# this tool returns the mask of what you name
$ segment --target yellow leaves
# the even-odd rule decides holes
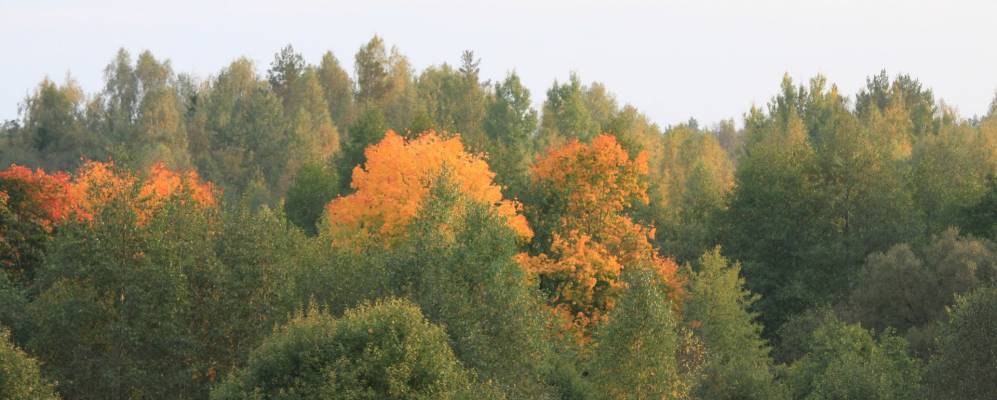
[[[516,202],[502,199],[501,189],[492,182],[494,175],[489,169],[486,162],[479,156],[466,152],[459,137],[444,138],[431,130],[410,141],[389,130],[382,141],[365,149],[366,164],[354,168],[351,186],[357,191],[353,194],[335,199],[327,205],[327,222],[334,241],[343,244],[350,243],[360,238],[376,238],[388,245],[403,234],[404,229],[420,209],[434,182],[446,168],[449,177],[466,194],[475,201],[492,205],[497,213],[506,219],[509,226],[523,238],[531,237],[532,233],[524,217],[520,214],[521,206]]]

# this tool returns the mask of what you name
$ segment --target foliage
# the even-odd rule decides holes
[[[761,339],[761,326],[755,321],[756,315],[748,310],[758,298],[743,288],[744,284],[739,264],[731,264],[721,255],[719,247],[703,254],[689,278],[689,297],[684,308],[685,318],[706,347],[706,360],[702,378],[693,391],[697,398],[706,399],[772,399],[785,398],[785,394],[774,382],[772,371],[774,367],[765,341]]]
[[[993,175],[988,180],[986,192],[980,200],[974,204],[964,209],[961,227],[965,233],[993,240],[997,240],[997,175]]]
[[[659,257],[649,242],[654,231],[631,221],[623,212],[634,202],[647,202],[646,185],[642,178],[647,172],[646,160],[642,155],[632,160],[612,136],[600,135],[589,145],[574,141],[552,150],[532,167],[532,177],[537,192],[528,205],[527,212],[537,233],[533,243],[534,251],[542,252],[536,256],[523,258],[524,267],[540,276],[542,288],[547,291],[551,302],[567,321],[581,329],[605,319],[605,313],[612,309],[622,284],[619,278],[625,266],[645,265],[655,271],[661,280],[672,288],[672,299],[681,299],[681,284],[676,274],[677,266],[670,260]]]
[[[663,153],[657,171],[652,171],[651,176],[655,176],[649,189],[653,219],[657,221],[655,238],[664,253],[670,254],[681,260],[693,260],[717,242],[715,220],[723,210],[725,197],[733,185],[734,173],[733,164],[714,137],[708,133],[698,131],[686,125],[680,125],[665,132],[661,146]]]
[[[428,319],[445,327],[457,357],[466,365],[477,371],[483,381],[491,382],[512,398],[537,399],[549,396],[549,389],[544,381],[545,365],[551,357],[549,343],[545,341],[544,316],[541,299],[532,287],[529,277],[516,262],[518,233],[505,223],[505,219],[486,203],[477,202],[452,181],[448,172],[437,180],[418,214],[409,227],[406,241],[397,250],[399,257],[390,261],[396,288],[419,305]]]
[[[335,197],[339,190],[339,178],[334,170],[327,166],[315,163],[309,163],[302,166],[298,171],[288,191],[284,205],[284,211],[290,221],[311,235],[317,234],[317,224],[327,204]]]
[[[488,107],[483,128],[490,140],[488,163],[496,173],[496,181],[503,186],[504,193],[510,198],[523,195],[528,184],[528,167],[533,151],[533,136],[538,124],[537,112],[531,108],[530,92],[521,82],[519,76],[513,72],[495,86],[495,99]]]
[[[38,400],[54,400],[59,398],[54,391],[52,386],[42,378],[38,362],[16,347],[10,340],[10,332],[4,328],[0,327],[0,398],[7,399]]]
[[[271,375],[318,395],[387,397],[372,385],[337,386],[343,377],[412,375],[422,370],[352,369],[342,359],[376,361],[361,350],[325,363],[335,380],[318,370],[284,374],[297,344],[332,335],[367,345],[371,310],[391,306],[414,325],[392,317],[374,321],[407,326],[413,337],[433,337],[428,364],[397,357],[389,363],[453,376],[436,386],[448,394],[398,391],[396,397],[589,399],[635,397],[758,398],[985,398],[993,391],[990,300],[996,275],[994,216],[997,176],[997,100],[986,115],[964,119],[913,76],[876,73],[850,98],[821,75],[801,85],[786,77],[767,106],[749,109],[742,121],[703,125],[694,119],[661,127],[599,82],[584,82],[575,74],[550,86],[539,111],[515,71],[494,82],[474,51],[463,51],[458,62],[415,69],[402,52],[375,36],[355,53],[351,72],[329,51],[318,62],[287,45],[263,68],[242,57],[204,79],[174,71],[169,59],[120,49],[108,63],[100,90],[87,94],[73,79],[40,81],[19,106],[17,119],[0,122],[0,324],[6,327],[0,350],[22,348],[37,358],[29,386],[45,390],[39,372],[68,398],[206,398],[220,377],[233,376],[214,395],[244,398],[294,397],[292,393],[249,378]],[[332,317],[359,306],[356,331],[346,336]],[[328,313],[291,313],[313,303]],[[930,361],[922,391],[919,361]],[[682,274],[673,260],[691,263]],[[398,341],[376,346],[400,350]]]
[[[964,296],[959,296],[955,305],[950,312],[949,320],[944,323],[938,338],[939,344],[938,352],[932,357],[925,374],[928,383],[927,387],[930,398],[986,399],[997,391],[997,376],[994,367],[994,355],[997,350],[994,341],[995,324],[997,312],[997,290],[993,286],[976,290]]]
[[[100,395],[112,397],[193,397],[205,390],[210,372],[201,357],[207,356],[198,342],[196,328],[214,314],[207,301],[215,297],[209,292],[211,272],[217,265],[210,255],[211,241],[206,219],[210,215],[195,208],[178,208],[179,201],[168,202],[164,211],[140,224],[138,215],[123,202],[117,201],[105,206],[94,221],[65,225],[56,237],[44,268],[38,274],[38,286],[43,289],[28,307],[28,313],[35,327],[27,347],[49,366],[61,393],[70,398],[86,398]]]
[[[523,216],[518,213],[518,204],[512,201],[503,200],[500,189],[492,183],[493,174],[482,159],[466,152],[459,138],[444,139],[434,132],[428,132],[413,140],[406,140],[389,130],[382,142],[365,150],[365,165],[354,169],[351,186],[357,191],[349,195],[335,199],[327,205],[328,232],[336,243],[352,243],[358,238],[377,237],[387,245],[403,234],[405,227],[417,213],[435,178],[446,168],[451,178],[472,199],[492,206],[520,236],[529,237],[532,233]]]
[[[681,339],[677,333],[678,321],[668,296],[670,290],[661,284],[655,274],[649,270],[635,269],[626,273],[625,278],[628,286],[617,307],[610,312],[608,322],[599,328],[595,341],[597,346],[593,368],[593,381],[602,398],[611,399],[650,398],[661,399],[686,399],[689,384],[683,379],[677,358],[680,351]]]
[[[836,302],[845,295],[866,255],[910,239],[920,231],[912,188],[905,184],[905,166],[895,161],[889,147],[877,144],[876,131],[864,128],[846,106],[846,102],[834,86],[827,88],[824,77],[812,78],[809,87],[796,87],[787,76],[783,81],[782,92],[771,101],[768,114],[754,108],[746,120],[746,144],[735,175],[735,184],[723,222],[721,242],[733,257],[743,261],[750,290],[763,295],[758,304],[767,333],[771,334],[791,316],[820,304]]]
[[[976,288],[997,283],[997,249],[988,241],[960,237],[957,230],[951,228],[938,236],[929,244],[916,250],[906,244],[900,244],[883,253],[872,253],[864,266],[850,299],[853,317],[864,325],[879,331],[892,328],[907,336],[915,350],[922,355],[926,355],[931,345],[933,325],[945,319],[946,308],[954,304],[956,296],[969,292]]]
[[[472,378],[454,357],[442,328],[427,321],[416,306],[402,300],[386,300],[349,310],[338,320],[316,309],[309,309],[275,332],[251,354],[249,364],[212,391],[212,399],[326,399],[441,399],[464,398],[471,394]],[[475,395],[485,399],[488,392],[477,391]]]
[[[29,282],[44,258],[44,250],[56,226],[82,214],[79,209],[79,199],[74,191],[68,174],[64,173],[48,174],[42,169],[33,170],[19,165],[13,165],[0,172],[0,269],[15,281]]]
[[[859,326],[846,324],[831,316],[813,331],[806,342],[806,354],[790,366],[787,372],[787,380],[794,399],[919,399],[921,387],[920,363],[908,355],[905,341],[887,331],[876,340],[870,333]]]

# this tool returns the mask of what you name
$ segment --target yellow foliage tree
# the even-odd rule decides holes
[[[450,178],[472,199],[493,206],[496,212],[506,220],[510,227],[524,239],[531,237],[532,233],[525,219],[519,212],[521,207],[517,202],[502,199],[500,187],[493,183],[494,175],[480,156],[467,152],[458,136],[445,138],[433,131],[427,131],[415,139],[407,140],[389,130],[382,141],[365,149],[365,165],[354,167],[351,186],[356,192],[333,200],[326,207],[326,228],[335,244],[348,245],[358,240],[375,239],[388,246],[401,236],[405,228],[419,210],[435,179],[447,168]]]

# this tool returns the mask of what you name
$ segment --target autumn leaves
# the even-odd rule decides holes
[[[494,211],[505,219],[510,227],[520,236],[528,239],[533,234],[521,212],[521,205],[515,201],[502,199],[501,189],[492,182],[494,177],[483,157],[466,152],[459,137],[444,137],[431,130],[414,139],[407,140],[389,130],[382,141],[367,148],[364,153],[367,161],[364,165],[355,167],[351,186],[356,192],[333,200],[327,206],[327,230],[338,244],[348,245],[362,239],[374,239],[388,245],[404,233],[404,227],[415,217],[435,180],[446,170],[447,177],[473,200],[493,206]]]
[[[600,135],[588,144],[572,141],[538,158],[529,171],[535,188],[526,205],[514,199],[504,199],[484,156],[467,152],[459,136],[430,131],[408,140],[389,130],[383,140],[365,149],[366,162],[353,170],[352,193],[336,198],[327,205],[322,230],[336,247],[358,247],[374,243],[388,248],[404,236],[441,174],[470,199],[487,205],[514,231],[528,250],[516,257],[521,266],[530,273],[548,296],[550,306],[572,332],[585,338],[587,328],[605,320],[624,285],[620,278],[623,268],[650,268],[672,290],[671,297],[678,301],[683,290],[673,261],[659,257],[649,241],[654,230],[635,222],[625,213],[632,204],[647,203],[647,161],[643,154],[632,160],[612,135]],[[113,163],[87,162],[72,175],[31,170],[15,165],[0,173],[12,193],[4,193],[4,197],[21,196],[30,200],[15,203],[33,209],[39,225],[47,228],[68,218],[91,219],[111,203],[131,208],[139,225],[172,197],[204,207],[216,206],[216,191],[210,183],[202,182],[194,171],[176,172],[156,163],[141,178],[118,169]]]
[[[674,261],[659,257],[649,240],[653,235],[653,229],[634,222],[624,213],[633,203],[647,203],[647,161],[644,154],[632,160],[612,135],[600,135],[589,144],[572,141],[540,157],[530,169],[536,189],[525,206],[517,201],[503,198],[484,157],[467,152],[458,136],[449,136],[431,131],[408,141],[390,130],[382,141],[365,149],[366,163],[354,169],[351,186],[356,192],[333,200],[326,206],[325,229],[336,246],[363,246],[366,242],[389,246],[406,233],[405,227],[417,214],[441,173],[471,199],[490,206],[524,242],[529,241],[529,252],[518,255],[517,261],[538,280],[556,314],[560,316],[570,331],[584,339],[588,327],[605,320],[607,312],[612,309],[623,285],[620,276],[624,268],[650,268],[671,289],[673,300],[678,300],[682,291]]]

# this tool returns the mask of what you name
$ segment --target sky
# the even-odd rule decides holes
[[[62,83],[68,73],[90,94],[102,87],[102,71],[120,47],[135,55],[146,49],[171,61],[174,69],[206,80],[239,56],[249,57],[263,74],[276,51],[290,43],[311,63],[318,63],[324,51],[332,51],[351,72],[354,53],[376,33],[407,56],[416,70],[442,63],[459,64],[461,51],[471,49],[480,59],[483,79],[499,80],[516,70],[539,106],[554,80],[565,81],[573,70],[584,82],[601,81],[622,104],[631,103],[663,127],[693,119],[708,125],[729,117],[739,121],[752,105],[764,106],[777,91],[782,76],[787,73],[799,83],[821,73],[850,97],[865,85],[866,78],[881,71],[911,74],[964,117],[985,114],[997,88],[997,1],[903,1],[881,0],[797,1],[783,0],[723,1],[580,0],[488,1],[286,0],[282,1],[138,0],[0,0],[0,45],[5,59],[0,64],[0,120],[18,117],[18,105],[45,76]]]

